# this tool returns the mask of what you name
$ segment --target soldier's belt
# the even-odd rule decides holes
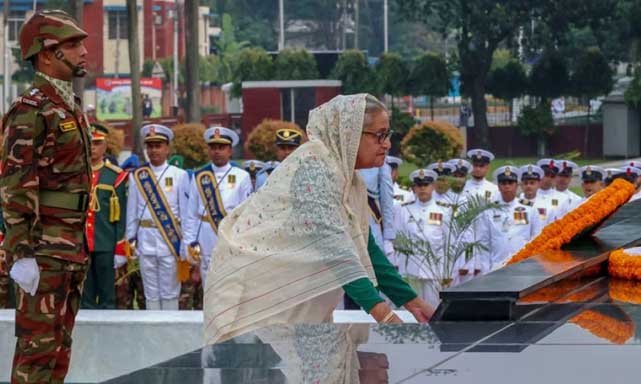
[[[202,221],[207,222],[209,221],[209,216],[207,215],[201,215],[200,218]]]
[[[64,209],[84,212],[87,211],[89,203],[89,193],[78,193],[64,192],[45,190],[41,190],[39,193],[39,204],[47,207]]]
[[[158,228],[153,220],[144,219],[139,221],[139,226],[142,228]]]

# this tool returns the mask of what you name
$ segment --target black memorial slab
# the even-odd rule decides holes
[[[522,315],[523,310],[518,304],[518,300],[538,290],[564,280],[572,278],[598,265],[605,265],[610,251],[616,248],[630,246],[641,243],[641,199],[624,205],[599,225],[585,231],[563,247],[563,257],[558,257],[561,250],[546,252],[507,266],[454,287],[447,288],[440,292],[441,303],[435,314],[435,319],[441,321],[505,321],[517,319]]]
[[[519,384],[564,382],[588,384],[608,382],[634,382],[638,375],[638,357],[641,353],[641,338],[634,333],[641,325],[641,306],[615,304],[608,298],[606,303],[585,302],[581,303],[548,303],[531,309],[539,315],[509,322],[435,322],[428,324],[383,325],[367,324],[333,324],[275,327],[256,331],[221,344],[215,344],[160,364],[107,381],[111,384],[133,383],[148,384],[200,383],[205,384],[249,383],[270,384],[317,382],[322,383],[466,383],[477,382],[501,384],[512,383],[518,379]],[[606,333],[604,326],[617,331]],[[541,309],[554,306],[550,312]]]

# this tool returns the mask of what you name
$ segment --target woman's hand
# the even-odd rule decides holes
[[[415,318],[419,323],[425,323],[429,321],[433,315],[435,310],[434,308],[423,300],[417,297],[403,305]]]
[[[391,307],[385,302],[382,302],[377,304],[371,309],[370,314],[378,323],[401,324],[403,323],[397,315],[393,314]],[[392,316],[385,321],[386,317],[390,314],[392,311]]]

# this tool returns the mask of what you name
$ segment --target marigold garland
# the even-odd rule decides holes
[[[615,344],[623,344],[635,335],[635,325],[626,314],[627,319],[622,321],[606,315],[594,310],[585,310],[568,321],[577,325],[598,337],[609,341]]]
[[[633,255],[626,253],[624,249],[618,249],[610,252],[608,263],[608,271],[610,276],[628,280],[641,280],[641,255]]]
[[[641,304],[641,284],[635,282],[624,280],[614,279],[609,280],[609,295],[612,300],[628,303],[635,304]]]
[[[616,179],[609,186],[598,192],[580,206],[566,214],[563,218],[547,225],[539,235],[528,243],[508,261],[509,265],[546,251],[559,249],[570,241],[577,235],[581,233],[584,229],[599,223],[628,201],[635,191],[634,185],[622,179]]]

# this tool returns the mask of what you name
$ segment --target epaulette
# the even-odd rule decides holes
[[[118,174],[124,171],[123,170],[123,169],[112,163],[107,159],[105,159],[104,165],[109,169]]]
[[[519,202],[520,203],[523,205],[529,206],[533,206],[533,202],[527,199],[520,199]]]
[[[415,201],[410,201],[402,203],[401,202],[401,206],[405,206],[413,204]]]
[[[451,204],[445,203],[447,202],[440,201],[436,201],[436,204],[442,207],[449,208],[451,207]]]

